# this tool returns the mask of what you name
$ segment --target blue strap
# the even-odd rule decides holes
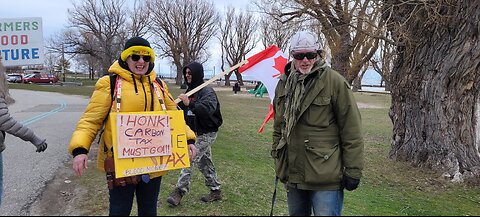
[[[144,183],[148,183],[150,181],[150,177],[149,174],[145,174],[141,176],[142,180]]]

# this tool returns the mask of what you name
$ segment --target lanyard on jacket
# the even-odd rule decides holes
[[[166,107],[162,98],[161,97],[159,88],[161,88],[164,93],[164,91],[162,87],[158,87],[161,86],[157,83],[156,79],[152,84],[154,88],[156,94],[162,107],[163,111],[166,111]]]
[[[117,113],[120,112],[121,97],[122,83],[122,79],[119,77],[117,77],[116,88],[116,101],[115,99],[116,107],[116,111]],[[154,90],[161,105],[163,111],[166,111],[166,107],[162,98],[160,94],[159,84],[155,81],[153,83]]]

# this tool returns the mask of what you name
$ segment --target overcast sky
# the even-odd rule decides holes
[[[44,34],[45,39],[49,38],[54,34],[59,33],[62,29],[66,27],[68,19],[68,12],[67,10],[72,8],[71,0],[3,0],[0,4],[0,18],[11,18],[34,17],[41,17],[42,19]],[[250,4],[250,0],[213,0],[214,4],[219,10],[223,10],[228,6],[232,6],[239,9],[246,9],[247,7],[254,8]],[[219,60],[213,58],[205,65],[206,70],[212,70],[214,65],[219,64]],[[167,61],[163,61],[156,64],[161,66],[160,71],[165,71],[170,70]],[[218,65],[216,68],[216,74],[220,71]],[[155,70],[159,71],[157,66]],[[212,42],[213,43],[217,43],[212,40]]]
[[[59,32],[67,24],[68,18],[68,12],[67,10],[72,8],[71,0],[3,0],[0,4],[0,18],[9,18],[32,17],[42,17],[45,37],[48,37],[56,32]],[[228,6],[232,6],[241,9],[245,9],[250,4],[250,0],[213,0],[215,6],[220,10],[222,10]],[[74,0],[77,2],[81,0]]]

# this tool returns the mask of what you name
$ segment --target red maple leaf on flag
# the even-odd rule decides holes
[[[278,57],[274,59],[275,65],[274,64],[273,68],[280,72],[277,74],[275,74],[271,77],[275,78],[279,76],[284,73],[284,68],[287,63],[288,60],[282,56],[278,56]]]

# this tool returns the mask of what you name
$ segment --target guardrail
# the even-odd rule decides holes
[[[83,82],[58,82],[60,86],[83,86]]]

